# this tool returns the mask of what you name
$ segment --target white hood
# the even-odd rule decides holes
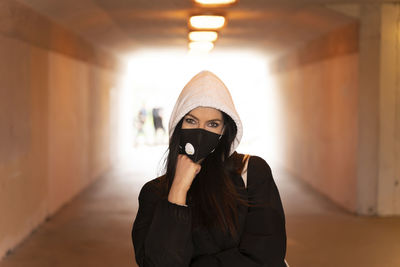
[[[191,110],[200,106],[205,107],[212,107],[224,112],[230,116],[236,124],[237,128],[237,133],[230,150],[230,155],[233,153],[239,144],[243,134],[243,127],[239,116],[236,110],[230,93],[224,83],[214,74],[208,71],[202,71],[193,77],[185,86],[181,92],[176,102],[169,121],[169,137],[171,138],[177,123]]]

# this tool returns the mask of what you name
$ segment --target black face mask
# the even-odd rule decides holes
[[[201,128],[195,128],[191,129],[181,129],[181,136],[179,148],[179,154],[186,154],[194,163],[206,157],[215,150],[222,136],[222,133],[221,135],[205,130]]]

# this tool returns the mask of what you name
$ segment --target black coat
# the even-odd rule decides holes
[[[284,262],[286,251],[285,217],[280,197],[269,166],[261,157],[251,156],[248,163],[247,181],[248,185],[246,190],[240,174],[232,178],[240,193],[245,196],[252,202],[268,204],[261,207],[251,207],[239,206],[238,212],[239,216],[239,238],[235,239],[215,229],[204,229],[192,232],[191,224],[192,220],[190,203],[187,207],[174,204],[165,199],[160,198],[156,191],[157,178],[146,183],[142,188],[139,195],[139,209],[132,230],[132,239],[137,263],[141,267],[257,267],[263,266],[276,267],[282,267],[287,266]]]

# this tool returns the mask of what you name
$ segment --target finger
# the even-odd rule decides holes
[[[197,174],[200,172],[201,168],[201,166],[197,168],[196,173]]]

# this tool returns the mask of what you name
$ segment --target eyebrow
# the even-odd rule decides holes
[[[187,113],[187,115],[192,117],[197,120],[200,120],[198,118],[193,115],[189,113],[188,115]],[[210,121],[218,121],[222,122],[222,120],[217,118],[215,119],[207,120]]]

